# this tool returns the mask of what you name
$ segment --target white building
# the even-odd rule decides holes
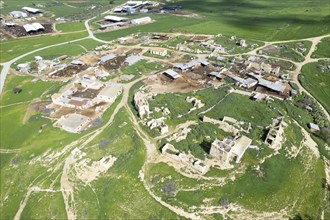
[[[169,77],[173,79],[173,80],[177,79],[181,77],[181,75],[174,71],[170,69],[166,70],[162,73]]]
[[[10,12],[10,15],[15,18],[24,18],[28,16],[27,13],[20,11],[14,11]]]
[[[98,99],[107,102],[114,102],[119,95],[121,94],[122,90],[122,86],[121,84],[113,83],[109,83],[103,88],[97,96]]]
[[[130,24],[131,23],[133,25],[137,25],[149,23],[152,21],[150,17],[144,17],[136,19],[131,20]]]
[[[30,24],[27,24],[23,25],[24,28],[27,33],[30,32],[36,31],[40,31],[46,29],[39,23],[34,23]]]
[[[167,49],[161,48],[151,48],[149,51],[150,54],[153,54],[161,56],[166,56],[168,53]]]
[[[121,22],[126,21],[129,19],[122,17],[115,16],[109,15],[107,16],[105,16],[104,19],[109,21],[116,22]]]
[[[97,90],[104,86],[104,84],[97,80],[95,76],[91,76],[86,74],[84,75],[80,78],[80,82],[83,87],[91,89]]]
[[[316,124],[312,123],[308,123],[310,124],[308,125],[311,131],[314,132],[320,131],[320,127]]]
[[[30,65],[26,63],[24,64],[18,64],[17,66],[17,70],[18,68],[19,72],[25,73],[29,73],[30,71]]]
[[[58,120],[56,124],[61,128],[66,131],[73,133],[78,133],[84,129],[91,121],[92,120],[83,115],[75,113],[73,113],[65,116],[63,116]]]
[[[112,53],[105,55],[99,58],[100,62],[103,63],[113,59],[117,57],[116,56],[115,54],[110,54]]]
[[[29,7],[23,7],[22,9],[30,13],[34,14],[38,13],[42,13],[42,11],[43,10]]]

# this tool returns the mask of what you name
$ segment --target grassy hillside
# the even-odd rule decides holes
[[[317,50],[313,53],[312,57],[317,58],[330,58],[330,37],[329,37],[322,39],[322,40],[317,46]]]
[[[182,5],[184,9],[202,15],[196,18],[162,15],[150,16],[157,21],[153,23],[117,31],[99,34],[97,36],[103,39],[108,40],[123,36],[140,31],[159,31],[166,32],[172,29],[177,29],[194,33],[234,35],[249,38],[269,41],[295,39],[298,39],[328,34],[330,30],[329,24],[329,2],[326,0],[307,1],[301,0],[292,1],[256,0],[249,1],[245,0],[207,0],[202,2],[195,0],[181,0],[170,4],[173,5]]]
[[[299,80],[306,90],[310,92],[325,108],[329,113],[330,111],[330,102],[329,98],[330,94],[330,91],[328,86],[330,85],[330,71],[322,68],[326,68],[326,66],[330,64],[329,63],[324,61],[321,61],[317,63],[312,63],[308,64],[303,67],[302,72],[299,76]]]
[[[200,33],[206,32],[215,34],[219,33],[223,33],[260,39],[271,40],[279,40],[310,37],[329,33],[329,1],[325,0],[297,0],[293,1],[277,0],[207,0],[202,2],[194,0],[179,0],[173,4],[180,4],[186,9],[197,12],[205,16],[202,20],[204,20],[203,24],[183,27],[184,30]]]

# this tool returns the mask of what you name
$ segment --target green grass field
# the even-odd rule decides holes
[[[257,173],[253,167],[248,165],[246,172],[237,175],[236,179],[228,183],[222,187],[207,187],[204,180],[202,186],[198,186],[199,184],[197,180],[184,177],[174,171],[174,169],[163,163],[149,165],[147,171],[147,175],[150,180],[150,184],[154,192],[168,202],[188,209],[193,206],[208,205],[218,206],[220,198],[225,198],[234,203],[241,205],[245,208],[262,211],[273,211],[285,208],[289,209],[288,216],[303,215],[307,215],[312,217],[313,219],[318,217],[326,204],[323,200],[324,190],[322,187],[322,183],[324,176],[322,162],[309,157],[310,152],[304,150],[296,159],[289,159],[284,156],[285,152],[292,146],[299,146],[302,137],[299,132],[299,127],[291,123],[285,132],[289,134],[285,146],[278,155],[272,157],[260,165],[262,170],[266,173],[264,177],[258,177]],[[162,190],[165,184],[170,182],[174,183],[177,187],[177,194],[173,197],[166,196]],[[220,176],[227,176],[229,171],[218,171]],[[250,157],[257,157],[249,154],[250,150],[246,153]],[[247,155],[245,155],[242,162],[246,159]],[[212,175],[217,175],[215,170]],[[165,181],[158,181],[165,178]]]
[[[54,82],[46,82],[42,81],[32,82],[33,78],[33,77],[28,76],[24,76],[8,75],[7,77],[6,84],[4,88],[4,90],[1,95],[0,104],[1,105],[7,105],[22,102],[30,101],[36,98],[41,98],[42,93],[43,93],[48,89],[59,86],[64,83]],[[18,94],[14,94],[12,90],[16,87],[22,88],[22,92]]]
[[[321,67],[326,68],[329,64],[329,62],[321,61],[317,63],[311,63],[304,66],[300,75],[299,76],[299,80],[304,88],[312,94],[325,108],[329,113],[330,111],[330,99],[329,101],[330,92],[329,88],[330,82],[330,70],[326,69],[322,69]]]
[[[171,3],[175,5],[181,5],[186,9],[197,13],[202,16],[198,18],[190,18],[162,15],[155,15],[151,17],[156,20],[156,22],[127,29],[99,34],[97,36],[105,40],[110,40],[141,31],[155,32],[159,31],[163,32],[167,32],[172,29],[176,29],[194,33],[209,34],[217,34],[234,35],[250,39],[264,40],[271,41],[280,40],[297,39],[328,34],[330,30],[328,25],[329,19],[328,0],[306,1],[300,0],[293,2],[288,2],[283,0],[277,1],[255,0],[249,1],[245,0],[239,1],[219,0],[209,0],[201,2],[194,0],[182,0]]]
[[[330,58],[330,37],[326,37],[328,38],[324,38],[317,46],[317,49],[312,55],[313,58]]]
[[[81,22],[72,22],[56,24],[56,30],[63,32],[70,32],[81,31],[86,30],[84,23],[85,22],[79,21]]]
[[[96,46],[102,45],[102,43],[95,41],[91,39],[87,39],[79,41],[63,45],[57,46],[43,50],[36,52],[25,57],[17,61],[16,60],[16,64],[23,63],[30,61],[33,61],[35,56],[41,56],[45,59],[53,59],[63,55],[76,56],[88,51],[94,50]]]
[[[154,71],[160,70],[166,68],[166,64],[154,62],[149,62],[146,60],[141,60],[133,65],[122,69],[122,72],[125,74],[130,74],[137,75]]]
[[[63,16],[71,18],[81,18],[81,16],[86,14],[90,16],[94,13],[97,14],[110,8],[117,4],[123,3],[123,0],[116,0],[113,4],[109,4],[109,1],[105,0],[99,0],[77,1],[61,0],[57,1],[37,0],[32,1],[18,0],[12,1],[6,1],[5,6],[1,10],[1,14],[5,14],[15,10],[20,10],[23,6],[34,7],[39,4],[43,6],[42,9],[53,14],[57,17],[63,17]],[[97,6],[91,11],[91,5]]]
[[[31,51],[37,49],[47,46],[64,42],[82,38],[87,36],[87,32],[80,32],[76,33],[70,34],[65,34],[53,36],[45,36],[26,38],[19,39],[15,40],[0,42],[0,62],[5,62],[10,60],[18,56]]]
[[[210,111],[211,112],[206,113],[206,116],[217,119],[221,119],[225,116],[232,117],[240,121],[250,122],[257,125],[266,126],[271,124],[272,118],[276,117],[276,113],[268,108],[265,103],[259,103],[249,99],[249,97],[234,93],[227,96],[223,101]]]
[[[304,55],[305,57],[308,53],[312,44],[310,41],[302,41],[300,42],[296,42],[279,44],[275,44],[266,48],[262,50],[263,54],[275,57],[291,60],[296,62],[300,62],[304,61]]]
[[[194,0],[179,0],[172,4],[180,4],[186,9],[199,13],[204,16],[201,23],[190,26],[183,26],[183,30],[200,33],[208,33],[215,34],[222,33],[244,37],[252,39],[269,40],[299,39],[312,36],[323,35],[329,33],[329,2],[326,0],[318,0],[314,1],[310,0],[300,0],[292,2],[282,0],[278,1],[272,0],[239,0],[209,0],[201,2]]]
[[[66,219],[67,217],[65,211],[65,207],[62,195],[62,193],[60,192],[49,193],[45,192],[37,192],[32,194],[28,201],[27,205],[23,211],[22,215],[22,219],[36,219],[40,218],[40,216],[50,219],[54,218],[59,219]]]

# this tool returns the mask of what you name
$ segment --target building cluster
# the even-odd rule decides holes
[[[121,27],[126,27],[134,25],[138,25],[150,23],[153,20],[149,17],[144,17],[133,19],[129,19],[125,17],[121,17],[114,15],[108,15],[104,17],[104,20],[97,22],[101,25],[100,29],[115,29]]]
[[[219,71],[211,73],[210,74],[220,80],[227,78],[232,79],[237,85],[250,91],[254,92],[253,98],[257,100],[261,100],[265,99],[269,96],[282,99],[287,99],[291,97],[294,92],[289,82],[286,78],[286,76],[281,70],[280,66],[276,66],[271,64],[266,61],[268,59],[251,56],[246,59],[244,58],[233,58],[230,64],[226,67],[222,67]]]
[[[112,9],[113,14],[114,13],[128,14],[149,13],[156,14],[171,13],[176,14],[177,12],[182,10],[182,6],[166,6],[162,3],[161,3],[154,1],[128,1]]]
[[[120,28],[138,25],[146,24],[152,22],[152,19],[149,17],[144,17],[133,19],[129,19],[125,17],[121,17],[114,15],[106,15],[103,20],[97,22],[100,26],[100,28],[101,30],[110,29],[112,30]]]
[[[107,82],[109,83],[102,83],[97,80],[95,76],[85,75],[79,77],[72,83],[71,87],[60,93],[56,93],[51,96],[52,102],[48,107],[54,111],[52,115],[61,115],[61,116],[54,125],[70,132],[78,133],[83,130],[96,118],[103,114],[106,110],[116,99],[122,93],[122,85],[117,83]],[[58,113],[63,111],[63,109],[70,109],[66,110],[73,113],[65,114]]]
[[[159,5],[159,3],[150,1],[127,1],[127,2],[119,6],[115,7],[112,11],[115,13],[136,14],[134,13],[145,13],[149,11],[149,9],[150,9]]]
[[[53,31],[53,26],[51,21],[46,17],[48,16],[43,16],[46,12],[42,10],[37,8],[27,7],[22,7],[22,11],[13,11],[9,13],[9,15],[3,17],[2,21],[2,25],[5,32],[14,37],[20,37],[30,35],[34,35],[46,33],[49,33]]]
[[[22,11],[14,11],[10,12],[10,15],[14,18],[26,18],[30,15],[40,14],[44,12],[43,10],[35,8],[27,7],[22,7]]]

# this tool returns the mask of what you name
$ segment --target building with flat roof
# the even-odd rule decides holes
[[[91,121],[89,118],[83,115],[75,113],[74,113],[63,116],[56,122],[56,125],[64,130],[69,132],[72,133],[78,133],[82,131],[83,129],[87,127],[87,126]]]
[[[23,27],[27,33],[32,32],[40,31],[46,29],[39,23],[33,23],[31,24],[27,24],[23,25]]]
[[[10,15],[15,18],[24,18],[28,16],[27,13],[20,11],[14,11],[10,12]]]
[[[162,73],[165,75],[173,79],[173,80],[177,79],[181,77],[181,75],[174,71],[170,69],[166,70]]]
[[[129,19],[122,17],[115,16],[111,15],[107,15],[109,16],[105,16],[104,19],[109,21],[116,22],[121,22],[126,21]]]
[[[103,87],[104,85],[104,84],[97,80],[95,76],[91,76],[86,74],[84,75],[80,78],[80,82],[83,87],[91,89],[97,90]]]
[[[240,162],[240,161],[248,147],[251,145],[252,141],[251,139],[245,136],[241,136],[235,139],[227,138],[223,140],[216,140],[212,143],[210,153],[210,155],[224,164],[228,164],[232,161],[235,161],[236,163]]]
[[[125,59],[125,63],[126,63],[130,66],[134,64],[143,59],[143,57],[138,55],[132,55],[130,56]]]
[[[109,60],[113,60],[112,59],[116,58],[116,55],[111,53],[106,55],[105,55],[100,58],[99,59],[101,63],[103,63]]]
[[[34,14],[38,13],[42,13],[43,11],[40,9],[28,7],[23,7],[22,10],[24,10],[30,13]]]
[[[152,54],[158,55],[161,56],[166,56],[168,53],[167,49],[161,48],[151,48],[150,50],[149,48],[149,53]]]
[[[187,70],[202,66],[208,66],[209,64],[209,62],[205,59],[201,59],[197,60],[192,60],[187,63],[183,64],[179,64],[175,66],[176,68],[181,70],[182,71],[187,71]]]
[[[316,124],[312,123],[309,123],[308,126],[310,128],[311,132],[315,132],[320,131],[320,127]]]
[[[100,92],[97,96],[98,99],[107,102],[114,102],[119,95],[121,94],[122,90],[122,85],[117,83],[108,83]]]
[[[131,23],[133,25],[137,25],[149,23],[152,21],[150,17],[144,17],[136,19],[131,20],[130,24]]]

